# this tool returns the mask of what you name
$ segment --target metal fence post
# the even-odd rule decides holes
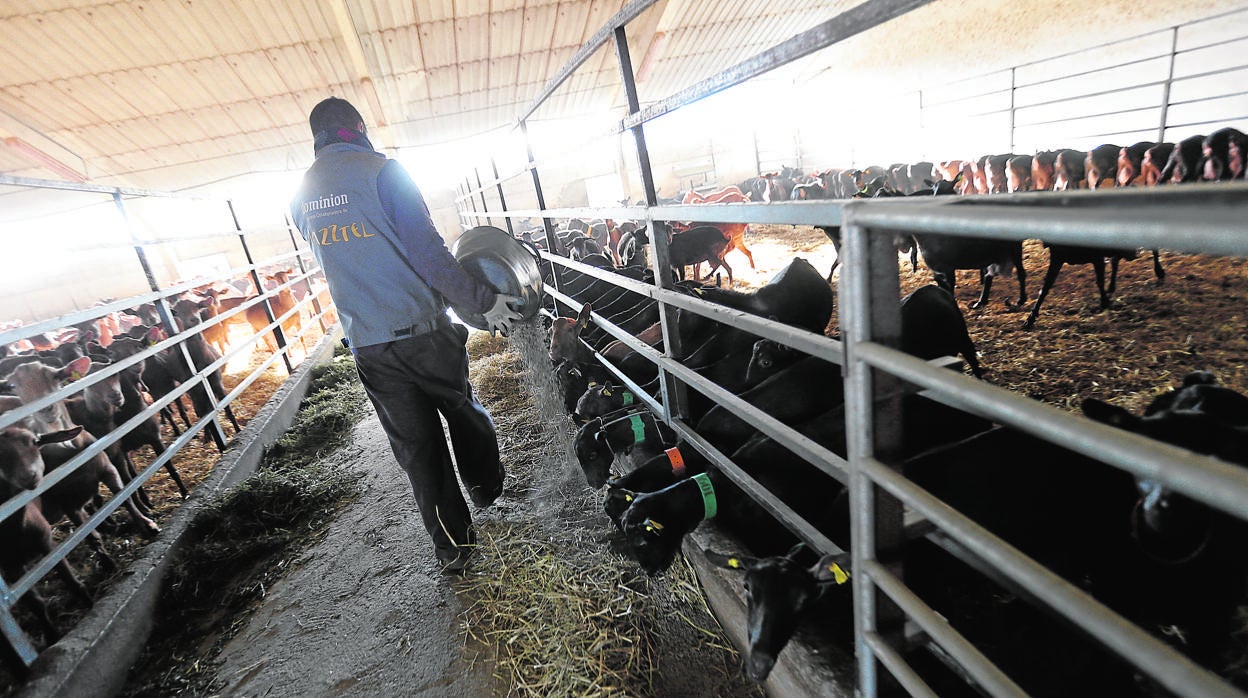
[[[471,228],[474,222],[468,214],[469,209],[465,202],[465,200],[468,195],[462,184],[456,184],[456,190],[457,194],[456,199],[456,207],[459,217],[462,229]]]
[[[1177,51],[1177,46],[1179,27],[1175,25],[1172,29],[1170,57],[1167,76],[1163,89],[1159,119],[1160,121],[1158,131],[1157,142],[1163,142],[1165,138],[1165,133],[1167,129],[1168,111],[1174,74]]]
[[[525,144],[528,166],[534,186],[535,196],[538,210],[546,211],[546,201],[536,163],[526,120],[522,119],[518,123]],[[567,256],[567,252],[563,247],[562,243],[554,232],[552,220],[548,216],[543,216],[543,222],[545,249],[561,256]],[[561,268],[552,263],[548,263],[552,284],[557,290],[561,290]],[[575,314],[576,310],[565,307],[565,314]],[[555,311],[559,312],[559,302],[555,300]]]
[[[250,273],[258,295],[265,295],[265,289],[257,271],[254,267],[254,261],[247,242],[245,233],[240,224],[231,200],[227,200],[226,203],[248,264],[252,268]],[[283,360],[289,375],[294,373],[294,367],[291,362],[289,352],[282,351],[287,348],[287,342],[280,324],[273,327],[272,331],[275,337],[279,352],[283,353]],[[263,300],[263,305],[268,322],[271,326],[276,320],[276,316],[271,307],[267,296]]]
[[[655,275],[656,286],[668,289],[675,287],[668,249],[667,226],[661,227],[648,215],[648,232],[654,254],[651,262]],[[615,46],[630,115],[640,112],[639,100],[624,25],[616,27],[614,31]],[[667,371],[660,369],[659,374],[665,417],[669,422],[675,415],[684,420],[689,417],[687,390],[685,386],[668,375]],[[640,123],[630,128],[635,140],[640,174],[647,206],[655,206],[657,202],[657,193],[643,127]],[[665,304],[660,302],[659,307],[665,354],[674,359],[683,358],[684,353],[676,321],[676,313]]]
[[[298,253],[296,257],[300,270],[302,276],[308,272],[297,240],[295,224],[288,211],[284,215],[288,231],[291,241],[293,249]],[[315,294],[312,294],[312,285],[310,280],[306,279],[304,282],[307,286],[309,295],[312,295],[312,306],[314,311],[318,317],[318,323],[323,334],[329,331],[323,315],[324,309],[321,307],[319,299]]]
[[[867,696],[901,694],[901,687],[879,661],[868,642],[882,642],[893,648],[902,648],[905,615],[876,586],[864,571],[864,561],[875,560],[901,577],[900,551],[904,536],[902,504],[875,485],[863,471],[864,460],[871,459],[897,466],[902,434],[900,402],[901,381],[883,371],[873,370],[857,357],[857,345],[866,341],[896,346],[900,345],[899,280],[897,254],[892,235],[886,231],[870,231],[854,223],[855,203],[844,208],[845,257],[840,310],[845,356],[843,368],[851,514],[851,542],[855,611],[855,641],[859,667],[860,691]]]
[[[477,182],[476,188],[478,191],[481,201],[482,211],[489,214],[489,208],[486,199],[479,171],[479,169],[474,167],[473,171]],[[493,217],[491,216],[486,219],[489,225],[493,225]]]
[[[1010,93],[1009,120],[1009,147],[1008,152],[1015,152],[1016,116],[1016,68],[1011,66],[1010,73],[1011,82]]]
[[[135,233],[120,193],[118,191],[113,193],[114,203],[131,237],[139,260],[152,291],[161,293],[161,288],[154,275],[141,242]],[[170,337],[177,334],[181,331],[174,319],[166,298],[162,296],[155,305],[162,324]],[[218,420],[214,418],[206,428],[219,450],[224,450],[227,442],[224,431]],[[184,341],[178,344],[183,359],[192,376],[199,373]],[[213,409],[217,407],[216,398],[205,382],[201,381],[200,389],[204,390]]]
[[[507,212],[507,207],[504,193],[502,183],[499,178],[498,168],[495,159],[491,155],[490,162],[493,177],[495,181],[499,199],[501,212]],[[509,234],[514,236],[515,232],[511,220],[510,216],[503,216]]]

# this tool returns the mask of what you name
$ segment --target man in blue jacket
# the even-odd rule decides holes
[[[291,205],[292,216],[322,267],[363,384],[385,430],[398,463],[407,474],[425,527],[434,542],[436,555],[448,573],[463,571],[475,540],[470,512],[460,490],[438,414],[447,420],[460,479],[477,507],[489,506],[501,492],[504,478],[493,421],[471,392],[465,346],[468,330],[448,317],[448,302],[483,313],[491,331],[508,332],[520,315],[506,304],[521,299],[498,293],[465,272],[447,248],[432,222],[425,199],[402,166],[372,149],[361,114],[347,101],[333,96],[317,104],[309,115],[316,157]]]

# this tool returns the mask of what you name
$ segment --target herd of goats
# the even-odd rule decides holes
[[[1241,618],[1248,589],[1247,521],[1086,456],[911,393],[902,401],[903,442],[898,449],[906,477],[1202,666],[1245,688],[1248,635]],[[573,446],[589,487],[606,488],[605,510],[621,534],[625,551],[652,575],[671,566],[687,534],[711,517],[750,552],[730,555],[707,551],[710,561],[744,573],[749,616],[748,676],[761,682],[799,624],[808,622],[846,641],[854,624],[847,582],[852,574],[848,554],[816,556],[756,501],[663,422],[598,360],[601,356],[653,398],[661,392],[656,364],[595,324],[595,314],[661,352],[663,348],[655,301],[569,267],[551,264],[543,273],[581,307],[551,303],[550,355],[563,403],[579,426]],[[1143,143],[939,163],[820,173],[804,182],[787,171],[765,175],[708,195],[715,202],[956,193],[965,194],[1159,184],[1244,178],[1248,138],[1232,128],[1170,144]],[[1092,640],[972,571],[922,535],[905,544],[906,583],[1031,694],[1152,695],[1158,686]],[[840,456],[847,452],[841,366],[679,309],[673,325],[684,354],[679,363]],[[837,545],[850,549],[847,489],[699,390],[689,390],[683,422]],[[699,262],[722,266],[726,250],[743,247],[744,225],[657,226],[669,238],[676,291],[813,332],[824,333],[833,312],[832,280],[798,257],[766,284],[751,292],[723,288],[698,274]],[[912,239],[938,281],[901,299],[902,350],[925,359],[959,355],[975,377],[981,373],[962,313],[952,295],[954,270],[980,269],[985,303],[992,275],[1013,266],[1019,272],[1019,305],[1026,301],[1020,243],[931,236]],[[1194,370],[1139,414],[1089,398],[1081,412],[1093,420],[1248,468],[1248,397],[1220,383],[1212,373]],[[639,250],[647,242],[644,227],[607,221],[569,221],[551,240],[556,252],[633,279],[654,282]],[[1094,264],[1104,307],[1113,288],[1102,279],[1105,262],[1134,256],[1134,251],[1048,245],[1051,261],[1040,301],[1063,264]],[[928,678],[936,685],[949,676],[935,664]],[[535,230],[519,237],[537,245],[548,239]],[[912,660],[920,667],[930,654],[916,651]],[[681,203],[709,199],[692,191]],[[1165,274],[1154,258],[1158,283]]]
[[[168,329],[179,333],[203,326],[187,338],[87,386],[68,398],[57,400],[0,431],[0,504],[39,486],[47,474],[71,461],[133,420],[230,352],[230,328],[245,325],[258,345],[276,352],[277,344],[264,303],[258,303],[253,280],[245,278],[231,284],[208,284],[169,299],[172,326],[166,328],[154,303],[106,313],[55,332],[37,333],[3,347],[0,353],[0,414],[46,399],[67,384],[122,364],[168,338]],[[162,425],[180,436],[175,410],[188,429],[192,423],[181,397],[176,397],[158,413],[143,418],[47,490],[0,523],[0,571],[10,585],[21,578],[27,564],[45,557],[55,548],[52,526],[65,519],[80,528],[101,504],[101,484],[116,494],[136,476],[135,453],[150,449],[155,459],[167,451]],[[311,287],[304,281],[289,285],[291,270],[279,270],[258,278],[272,294],[267,301],[287,340],[302,343],[302,311],[290,312]],[[196,413],[202,420],[226,394],[220,366],[186,392]],[[152,501],[142,486],[122,504],[141,535],[153,535],[160,530],[151,516]],[[61,634],[39,592],[33,588],[21,598],[39,624],[44,640],[51,645]],[[55,568],[69,590],[90,605],[92,596],[63,558]],[[100,567],[109,570],[117,568],[98,531],[92,531],[87,538]],[[184,499],[190,494],[171,459],[163,466]],[[211,427],[203,429],[204,438],[224,450],[223,432]],[[239,423],[228,404],[222,409],[237,434]],[[22,324],[13,320],[0,329],[15,329]],[[107,519],[101,528],[113,530]]]

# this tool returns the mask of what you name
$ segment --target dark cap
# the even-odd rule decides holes
[[[317,104],[309,114],[309,125],[313,135],[323,132],[331,132],[341,128],[345,128],[355,130],[364,120],[356,108],[344,99],[336,97],[330,97]]]

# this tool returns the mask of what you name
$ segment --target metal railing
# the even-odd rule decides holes
[[[133,430],[194,390],[202,391],[212,408],[194,421],[134,477],[54,547],[48,555],[33,562],[19,580],[0,580],[0,632],[23,664],[30,667],[40,652],[13,615],[14,606],[148,481],[205,430],[223,450],[229,441],[217,418],[280,359],[288,373],[295,369],[290,346],[303,340],[318,324],[321,335],[332,330],[332,306],[322,307],[313,280],[323,278],[290,222],[281,229],[243,229],[230,201],[223,201],[223,227],[233,228],[220,233],[145,241],[131,228],[131,244],[152,291],[0,331],[0,346],[100,319],[112,313],[154,303],[165,337],[139,352],[63,386],[47,396],[0,414],[0,429],[23,424],[27,418],[151,358],[172,352],[171,361],[182,362],[185,377],[173,391],[154,398],[150,405],[106,435],[96,435],[95,442],[49,472],[35,489],[23,491],[0,504],[0,521],[17,514]],[[161,287],[147,254],[163,246],[215,240],[236,240],[247,263],[219,274]],[[175,324],[172,306],[177,297],[212,283],[228,281],[243,275],[250,276],[258,294],[229,310],[183,331]],[[263,307],[268,324],[241,342],[232,342],[220,358],[201,368],[195,365],[184,341],[214,326],[240,319],[252,307]],[[110,194],[122,218],[130,225],[125,197],[181,197],[161,192],[74,184],[25,178],[0,177],[0,185]],[[245,351],[248,355],[271,334],[278,348],[218,400],[207,379]],[[288,235],[291,249],[254,261],[249,236],[277,233]],[[284,313],[276,315],[271,301],[279,294],[302,284],[309,292]],[[268,290],[258,274],[262,269],[278,267],[298,268],[285,282]],[[295,336],[286,337],[281,326],[311,307],[310,317]],[[73,279],[48,278],[48,282],[73,286]]]
[[[849,485],[855,601],[855,643],[860,693],[871,696],[905,690],[918,696],[932,692],[906,660],[907,622],[921,628],[927,640],[959,665],[961,674],[990,695],[1019,695],[1020,687],[904,585],[897,549],[908,537],[925,535],[1000,583],[1064,617],[1163,686],[1184,695],[1238,695],[1231,686],[901,476],[892,450],[905,436],[892,418],[903,394],[919,390],[937,401],[1064,446],[1140,477],[1151,478],[1239,518],[1248,517],[1248,471],[1080,418],[899,352],[897,232],[970,235],[1005,240],[1040,238],[1052,242],[1120,248],[1154,248],[1248,256],[1242,223],[1248,213],[1248,185],[1203,185],[1159,190],[999,196],[973,201],[814,201],[779,204],[658,205],[643,128],[650,120],[921,6],[922,2],[874,0],[643,109],[638,103],[624,27],[651,3],[631,3],[585,46],[518,121],[525,138],[529,164],[520,172],[500,177],[492,160],[493,180],[466,180],[458,201],[462,220],[512,219],[542,219],[547,250],[560,251],[552,220],[578,217],[644,221],[651,235],[656,285],[644,284],[543,251],[543,261],[615,284],[659,303],[665,351],[653,350],[595,313],[594,322],[659,367],[660,391],[653,398],[601,356],[597,356],[634,393],[727,476],[801,538],[821,552],[837,552],[838,546],[704,439],[687,422],[685,388],[700,391],[818,467],[828,480],[807,487]],[[840,313],[844,343],[718,306],[673,291],[665,237],[656,233],[656,222],[673,221],[841,226],[844,237]],[[604,45],[608,34],[613,35],[629,112],[612,133],[633,132],[645,206],[548,209],[525,121],[593,51]],[[683,366],[673,315],[677,307],[842,365],[849,453],[843,459]],[[527,173],[531,174],[536,209],[506,209],[502,186]],[[579,301],[562,293],[557,284],[547,289],[560,307],[579,308]],[[497,190],[500,209],[489,210],[486,191]],[[1173,62],[1179,50],[1172,41],[1168,53]]]
[[[1242,88],[1248,72],[1243,46],[1248,40],[1248,9],[1238,9],[1212,17],[1035,61],[918,91],[919,124],[926,131],[965,127],[969,121],[995,125],[1001,131],[976,129],[977,138],[996,143],[995,132],[1009,144],[1008,151],[1063,147],[1089,148],[1106,141],[1178,140],[1208,125],[1235,125],[1248,121],[1248,92]]]

